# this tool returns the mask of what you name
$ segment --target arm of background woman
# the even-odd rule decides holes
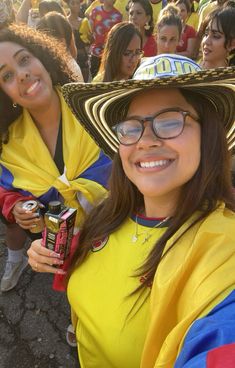
[[[187,48],[186,50],[181,52],[177,52],[177,54],[179,54],[185,56],[189,58],[194,58],[196,43],[196,38],[189,38],[187,42]]]
[[[79,30],[81,39],[84,43],[88,45],[91,42],[92,38],[92,31],[91,26],[88,19],[84,17],[81,23],[80,28]]]
[[[31,0],[23,0],[19,9],[16,15],[16,22],[19,23],[25,23],[27,24],[28,19],[29,11],[31,8]]]

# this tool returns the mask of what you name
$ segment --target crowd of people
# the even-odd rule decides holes
[[[139,367],[188,368],[196,367],[233,368],[235,364],[235,210],[233,153],[235,145],[235,60],[235,1],[212,1],[100,0],[23,0],[17,10],[11,0],[3,0],[0,6],[0,217],[6,228],[7,259],[0,285],[1,292],[11,291],[16,285],[29,262],[34,272],[49,272],[55,274],[53,288],[67,293],[71,309],[71,321],[66,334],[68,343],[78,348],[78,358],[82,368],[135,368]],[[69,258],[62,260],[57,253],[42,246],[42,229],[37,230],[51,201],[59,201],[77,211]],[[38,210],[34,212],[23,205],[28,200],[36,201]],[[25,239],[32,239],[27,258],[25,251]]]
[[[86,82],[101,80],[101,76],[104,75],[104,64],[107,65],[107,60],[102,60],[103,55],[112,54],[114,45],[112,27],[121,22],[133,23],[141,34],[142,42],[141,51],[129,56],[128,64],[134,64],[136,69],[142,57],[148,57],[166,53],[174,53],[185,56],[197,61],[203,69],[235,64],[235,25],[233,20],[235,13],[234,1],[218,0],[220,1],[201,0],[200,2],[189,0],[158,1],[154,0],[134,0],[130,1],[120,0],[96,0],[92,2],[87,0],[67,0],[59,2],[59,0],[23,0],[17,12],[12,8],[9,21],[14,19],[18,23],[25,23],[33,27],[43,29],[40,23],[44,23],[44,32],[50,32],[53,27],[54,36],[58,37],[58,32],[67,34],[72,32],[69,50],[72,46],[72,55],[80,69],[80,77]],[[122,77],[118,69],[114,77],[125,79],[131,77],[135,69],[130,68],[132,74]],[[50,17],[50,25],[43,17],[49,12],[54,12]],[[12,1],[3,0],[6,13]],[[123,38],[121,32],[118,36],[118,29],[115,38],[120,44]],[[122,69],[122,63],[125,64],[126,57],[123,61],[119,60],[119,69]],[[56,16],[55,12],[61,14]],[[73,68],[77,69],[75,63]]]

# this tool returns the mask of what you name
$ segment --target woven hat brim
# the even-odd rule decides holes
[[[130,102],[134,95],[146,89],[181,88],[190,90],[201,94],[211,101],[217,109],[226,130],[228,142],[230,148],[235,145],[235,67],[221,68],[202,71],[186,74],[174,77],[166,77],[149,80],[132,80],[106,83],[88,84],[75,83],[67,84],[62,87],[62,91],[66,101],[79,121],[107,155],[108,154],[111,158],[118,149],[119,145],[118,141],[111,128],[114,125],[125,117]]]

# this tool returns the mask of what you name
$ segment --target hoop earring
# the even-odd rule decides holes
[[[12,103],[13,108],[17,108],[18,104],[17,106],[17,103]]]
[[[150,26],[148,22],[146,22],[145,26],[144,24],[144,29],[147,30],[151,29],[150,28]]]

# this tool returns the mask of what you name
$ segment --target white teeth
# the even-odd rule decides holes
[[[34,83],[32,84],[34,85],[30,85],[32,86],[28,88],[26,92],[26,94],[29,94],[34,91],[34,90],[37,86],[39,82],[37,81]]]
[[[169,161],[170,160],[158,160],[160,161],[144,162],[140,162],[140,167],[145,168],[149,168],[158,167],[166,165]]]

